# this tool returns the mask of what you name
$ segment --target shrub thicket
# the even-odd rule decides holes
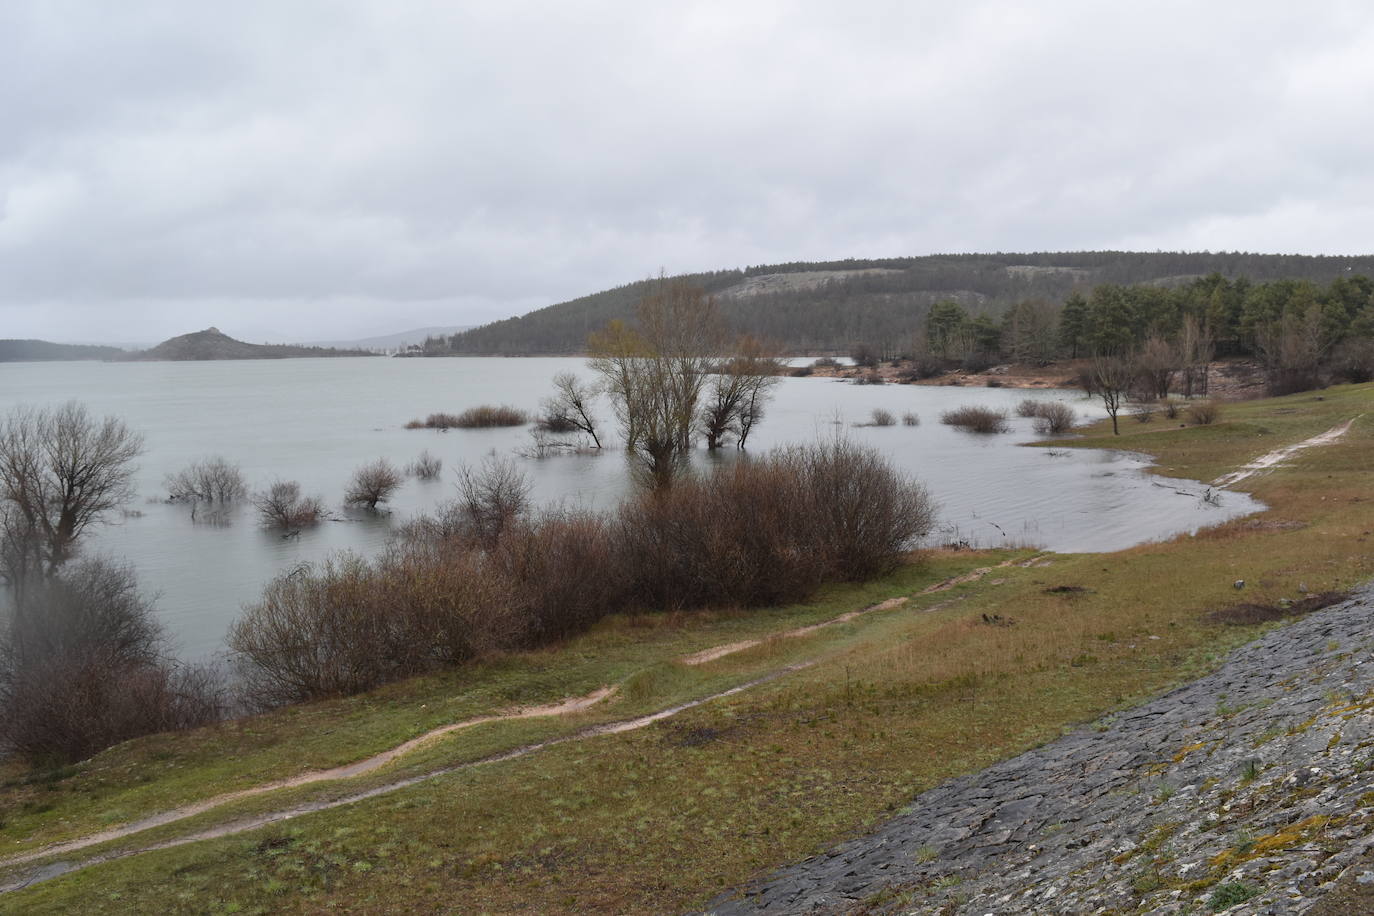
[[[136,736],[205,724],[219,718],[224,708],[219,680],[210,669],[182,665],[168,658],[166,637],[155,620],[151,602],[139,594],[132,572],[99,560],[88,560],[63,569],[57,576],[28,585],[11,610],[0,654],[0,746],[15,751],[34,764],[69,763]]]
[[[506,405],[499,406],[484,405],[466,409],[462,413],[456,414],[442,412],[429,414],[424,420],[411,420],[404,426],[408,429],[493,428],[525,425],[530,419],[525,411]]]
[[[1006,413],[989,408],[977,406],[964,406],[941,413],[941,422],[946,425],[956,426],[972,432],[983,433],[1000,433],[1008,430]]]
[[[1037,433],[1042,435],[1063,433],[1073,428],[1078,418],[1072,408],[1061,402],[1051,401],[1049,402],[1039,402],[1035,416],[1034,428]]]
[[[1196,425],[1209,425],[1217,421],[1221,415],[1220,405],[1216,401],[1208,400],[1191,402],[1187,408],[1188,417]]]
[[[527,486],[517,471],[496,461],[463,476],[461,500],[437,514],[409,525],[384,556],[372,563],[349,555],[279,578],[230,630],[229,644],[239,657],[252,701],[265,705],[366,690],[379,684],[503,648],[535,646],[572,635],[610,613],[724,606],[758,606],[802,599],[827,580],[861,579],[892,568],[934,523],[934,506],[923,488],[901,475],[870,449],[842,441],[776,452],[764,459],[730,462],[708,477],[685,477],[669,489],[637,495],[611,513],[527,511]]]

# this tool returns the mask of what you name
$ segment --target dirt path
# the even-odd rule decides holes
[[[683,657],[678,661],[689,666],[697,666],[763,644],[766,640],[802,637],[831,626],[848,622],[870,613],[892,609],[905,604],[911,599],[907,596],[898,596],[839,616],[830,620],[802,627],[764,638],[745,640],[713,647]],[[997,566],[978,568],[960,576],[949,578],[924,589],[918,594],[925,595],[949,590],[959,585],[979,580],[995,569],[1013,566],[1029,567],[1050,564],[1045,555],[1040,554],[1023,561],[1005,561]],[[947,602],[924,609],[928,612],[945,607]]]
[[[372,772],[402,756],[453,732],[496,721],[567,715],[582,711],[611,696],[616,690],[611,687],[603,687],[583,697],[569,698],[554,704],[521,708],[506,712],[469,719],[437,728],[385,751],[357,762],[325,770],[311,771],[293,777],[219,795],[194,803],[154,814],[139,820],[80,838],[0,859],[0,868],[18,865],[55,855],[60,855],[121,838],[192,817],[234,801],[315,783],[345,779]]]
[[[239,800],[317,783],[347,779],[370,773],[448,734],[492,722],[541,717],[565,716],[583,711],[614,695],[615,687],[603,687],[585,696],[469,719],[436,728],[389,749],[356,762],[222,794],[89,835],[0,859],[0,868],[8,868],[74,852],[181,821]],[[710,701],[728,697],[815,663],[810,661],[785,667],[734,688],[633,719],[591,727],[560,738],[521,747],[456,767],[447,767],[326,802],[309,803],[252,818],[234,821],[169,841],[106,853],[78,863],[52,863],[12,884],[0,886],[0,894],[77,869],[126,856],[239,833],[304,814],[330,809],[401,789],[435,777],[470,767],[514,759],[566,742],[639,729]],[[765,639],[797,638],[880,611],[905,605],[911,598],[902,595],[817,623],[784,632]],[[995,569],[1013,566],[1030,567],[1048,563],[1043,554],[1021,561],[1008,560],[995,567],[982,567],[922,589],[921,595],[942,592],[982,578]],[[680,658],[682,665],[697,666],[764,643],[765,637],[715,646]],[[924,610],[931,611],[947,606],[947,601]]]
[[[422,774],[397,780],[336,799],[306,803],[289,808],[223,823],[197,832],[150,844],[113,850],[80,861],[48,863],[19,879],[0,886],[0,894],[12,892],[67,873],[146,852],[173,848],[197,842],[231,836],[312,813],[334,809],[407,788],[438,777],[488,764],[514,760],[561,744],[636,730],[709,702],[735,695],[813,665],[814,660],[787,666],[735,687],[639,717],[589,727],[567,735],[520,747],[478,760],[438,769]],[[131,834],[135,825],[91,837],[1,861],[0,867],[11,866]]]
[[[1306,449],[1330,444],[1340,439],[1350,428],[1357,417],[1318,435],[1294,444],[1277,449],[1255,459],[1236,471],[1223,475],[1212,482],[1213,486],[1221,487],[1230,486],[1262,472],[1277,467],[1297,453]]]

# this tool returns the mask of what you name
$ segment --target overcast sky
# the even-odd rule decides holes
[[[227,3],[6,0],[0,4],[0,337],[147,342],[212,325],[249,340],[345,338],[432,324],[480,323],[651,275],[791,260],[895,256],[955,251],[1129,248],[1368,254],[1374,246],[1374,15],[1367,3],[839,2],[460,2],[249,0]]]

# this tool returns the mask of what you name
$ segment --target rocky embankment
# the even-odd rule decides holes
[[[956,779],[922,794],[899,816],[871,834],[814,857],[716,903],[715,914],[852,912],[942,914],[1129,914],[1141,913],[1374,914],[1374,589],[1278,629],[1232,654],[1218,671],[1151,702],[968,777]]]

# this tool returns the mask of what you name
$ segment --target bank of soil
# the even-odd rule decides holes
[[[708,911],[716,914],[888,912],[922,914],[1143,913],[1322,914],[1374,912],[1374,613],[1374,588],[1274,631],[1233,654],[1215,674],[976,774],[952,780],[915,798],[904,813],[874,831],[720,899]]]

